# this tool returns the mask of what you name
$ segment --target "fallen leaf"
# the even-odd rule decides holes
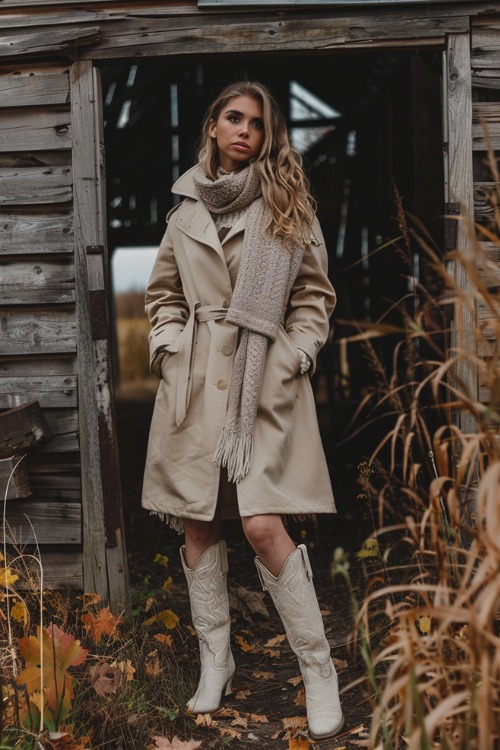
[[[129,659],[119,662],[113,661],[111,666],[117,668],[126,676],[126,680],[129,681],[133,680],[136,669],[132,665],[131,661]]]
[[[120,669],[105,661],[99,661],[90,668],[90,675],[93,688],[100,697],[117,694],[122,686],[124,675]]]
[[[144,666],[147,677],[155,678],[161,675],[162,671],[161,669],[160,662],[157,652],[157,650],[147,655]]]
[[[241,739],[241,732],[239,732],[229,727],[224,727],[220,726],[219,729],[220,734],[229,736],[230,737],[234,739]]]
[[[83,593],[83,608],[85,609],[98,603],[102,601],[102,596],[96,593]]]
[[[263,653],[264,653],[272,659],[276,658],[280,658],[280,652],[277,651],[269,648],[263,648]]]
[[[229,603],[231,609],[241,612],[244,619],[253,622],[252,618],[252,614],[259,614],[267,619],[271,616],[264,602],[266,595],[264,591],[251,591],[241,586],[237,587],[231,587],[229,591]]]
[[[298,716],[286,718],[281,719],[284,729],[300,729],[305,727],[307,721],[306,717]]]
[[[154,562],[158,563],[164,567],[168,566],[169,562],[169,560],[168,556],[160,554],[156,554],[154,558]]]
[[[2,567],[0,570],[0,586],[7,588],[11,587],[13,583],[18,580],[19,576],[15,574],[11,571],[10,567]]]
[[[37,636],[31,636],[19,639],[18,646],[27,665],[17,679],[17,685],[25,685],[29,699],[45,717],[45,724],[49,730],[55,731],[69,713],[73,697],[73,678],[67,670],[72,666],[78,666],[84,662],[88,653],[71,634],[67,634],[52,623],[45,629],[37,628]],[[43,693],[39,693],[42,685]],[[44,664],[44,670],[39,666]]]
[[[145,625],[151,625],[158,622],[164,625],[167,629],[172,630],[176,628],[179,622],[179,618],[171,609],[167,609],[162,611],[145,621]]]
[[[147,614],[149,612],[153,605],[157,603],[157,601],[155,597],[151,596],[152,597],[148,597],[148,598],[145,605],[144,610]]]
[[[173,636],[170,634],[165,634],[159,633],[154,635],[154,639],[159,643],[167,647],[172,647],[173,643]]]
[[[97,617],[91,612],[82,615],[81,619],[96,644],[99,644],[103,636],[108,636],[114,641],[119,635],[119,626],[124,622],[121,616],[115,616],[107,607],[99,610]]]
[[[289,740],[288,750],[311,750],[313,746],[307,738],[297,737]]]
[[[244,652],[254,653],[258,653],[262,650],[256,643],[250,644],[244,637],[240,635],[236,635],[235,638],[236,641]]]
[[[335,670],[343,670],[348,668],[348,664],[346,660],[334,658],[332,660],[335,668],[337,669]]]
[[[258,723],[263,723],[261,724],[269,723],[268,717],[264,715],[260,715],[251,713],[250,718],[253,722]]]
[[[184,741],[181,740],[175,735],[171,741],[161,736],[154,736],[153,739],[155,743],[153,750],[196,750],[201,747],[201,741],[192,740]]]
[[[244,728],[248,728],[248,718],[243,716],[238,716],[231,722],[231,726],[238,726]]]
[[[251,691],[247,689],[243,689],[243,690],[238,691],[234,697],[238,700],[245,700],[251,693]]]
[[[171,576],[164,581],[164,582],[161,587],[161,590],[168,592],[170,589],[173,582],[173,580]]]
[[[287,683],[289,683],[295,686],[299,685],[303,680],[302,676],[300,675],[295,677],[294,677],[287,680]]]
[[[206,713],[204,714],[199,714],[197,715],[195,720],[195,724],[199,726],[208,726],[208,727],[214,724],[216,725],[216,721],[215,723],[210,713]]]
[[[252,677],[256,680],[268,681],[272,679],[274,677],[273,673],[268,672],[264,671],[257,671],[252,673]]]
[[[43,737],[44,741],[44,747],[47,747],[47,750],[85,750],[86,747],[89,747],[88,738],[76,739],[73,736],[70,732],[54,731],[50,731]]]
[[[306,707],[306,700],[305,691],[304,687],[301,687],[296,696],[294,702],[295,705]]]
[[[284,642],[286,639],[286,634],[281,634],[267,641],[264,645],[267,647],[272,647],[277,646]]]
[[[13,619],[20,623],[25,624],[28,619],[28,615],[26,607],[22,601],[17,601],[12,607],[10,613]]]

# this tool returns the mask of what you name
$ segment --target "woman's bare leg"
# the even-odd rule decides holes
[[[280,515],[273,514],[241,518],[245,535],[258,557],[265,566],[274,576],[278,576],[287,557],[295,550],[296,546],[286,530]]]
[[[184,519],[185,543],[184,555],[186,564],[189,568],[193,568],[206,550],[214,544],[219,541],[221,525],[220,513],[216,510],[213,520],[209,522],[198,521],[190,519]]]

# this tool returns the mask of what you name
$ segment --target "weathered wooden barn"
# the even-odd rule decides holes
[[[201,114],[219,84],[241,77],[259,78],[274,88],[310,166],[334,266],[358,264],[360,272],[341,293],[344,317],[376,316],[379,302],[399,289],[401,272],[385,263],[369,274],[367,252],[387,238],[393,181],[413,212],[425,218],[464,213],[484,215],[493,210],[489,195],[496,188],[484,167],[487,144],[481,121],[487,120],[493,148],[500,148],[500,2],[375,0],[269,2],[179,0],[1,0],[0,11],[0,410],[38,399],[53,436],[28,453],[31,496],[7,501],[8,535],[20,545],[40,545],[46,585],[84,587],[118,606],[126,598],[127,578],[112,380],[113,325],[110,309],[109,253],[118,245],[157,244],[171,200],[169,186],[177,174],[191,164]],[[445,233],[445,246],[466,252],[468,240],[466,224],[453,221]],[[454,322],[455,337],[466,349],[475,346],[467,312]],[[493,261],[500,261],[497,248],[485,246]],[[467,284],[456,267],[458,284]]]

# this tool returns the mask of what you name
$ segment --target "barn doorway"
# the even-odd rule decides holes
[[[114,295],[117,384],[116,402],[126,518],[132,537],[138,517],[146,444],[157,381],[147,374],[147,324],[142,308],[144,285],[164,230],[164,217],[175,201],[169,190],[176,177],[193,164],[201,118],[214,93],[232,79],[258,79],[270,87],[288,118],[292,141],[303,156],[313,188],[329,252],[331,278],[340,300],[332,320],[332,338],[321,354],[314,382],[318,414],[339,512],[335,525],[361,535],[357,502],[359,465],[379,438],[376,427],[361,432],[354,440],[344,440],[352,415],[377,378],[360,344],[347,344],[341,340],[354,331],[348,321],[371,321],[399,315],[394,303],[406,296],[411,285],[422,280],[429,286],[423,257],[404,259],[397,245],[385,245],[398,234],[396,193],[406,210],[423,221],[439,245],[444,202],[441,106],[441,52],[428,50],[417,52],[380,53],[240,58],[198,62],[168,61],[102,67],[107,182],[108,240]],[[394,342],[388,339],[376,343],[376,353],[383,365],[391,366]]]

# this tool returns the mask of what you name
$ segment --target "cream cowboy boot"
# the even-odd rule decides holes
[[[339,699],[337,675],[330,654],[330,647],[325,635],[323,623],[312,579],[312,573],[305,545],[300,546],[288,556],[278,577],[274,577],[256,556],[255,562],[264,589],[269,591],[283,623],[292,649],[298,658],[305,689],[308,724],[311,737],[318,740],[333,737],[341,730],[344,720]]]
[[[192,569],[187,567],[184,556],[184,545],[181,549],[181,559],[188,584],[193,624],[199,639],[200,646],[201,674],[197,691],[187,704],[187,708],[194,713],[208,713],[216,711],[220,706],[222,696],[230,693],[232,679],[235,669],[234,661],[230,647],[230,622],[226,575],[228,570],[226,544],[222,540],[207,549]]]

